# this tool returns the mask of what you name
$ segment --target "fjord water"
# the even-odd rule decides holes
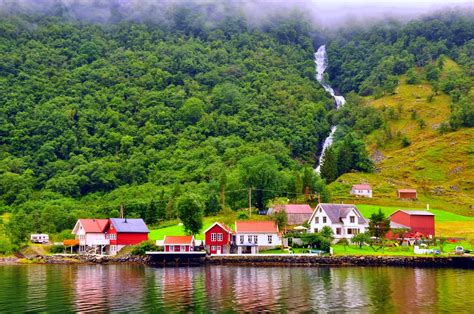
[[[338,109],[345,104],[346,101],[344,97],[340,95],[336,95],[334,89],[330,85],[325,82],[324,77],[324,73],[327,67],[328,61],[326,52],[325,45],[321,45],[318,49],[316,53],[314,54],[315,58],[316,72],[316,79],[330,95],[335,99],[336,109]],[[318,165],[315,170],[318,173],[320,173],[320,168],[324,153],[328,147],[332,145],[334,133],[336,132],[337,128],[336,126],[332,126],[331,131],[328,137],[324,140],[322,149],[321,154],[319,158]]]
[[[0,312],[163,312],[253,312],[267,310],[273,312],[331,311],[338,312],[470,312],[474,307],[474,270],[377,267],[241,267],[219,266],[168,268],[156,268],[132,265],[23,265],[23,266],[0,266]]]

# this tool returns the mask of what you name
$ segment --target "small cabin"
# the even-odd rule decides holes
[[[31,242],[34,243],[48,243],[49,241],[49,235],[47,234],[31,234],[30,239]]]
[[[358,197],[367,197],[372,198],[372,189],[370,185],[366,184],[355,184],[357,185],[353,185],[349,193]]]
[[[397,192],[397,197],[400,199],[409,199],[416,200],[417,198],[417,190],[415,189],[398,189]]]

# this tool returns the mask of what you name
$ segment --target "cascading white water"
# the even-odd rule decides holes
[[[314,54],[315,58],[316,70],[316,78],[318,82],[322,85],[325,90],[331,94],[335,101],[336,109],[338,109],[344,105],[346,101],[344,97],[339,95],[335,95],[335,93],[332,87],[324,81],[324,72],[327,66],[327,56],[326,52],[325,45],[321,45],[318,49],[316,53]],[[327,148],[332,145],[334,133],[336,132],[337,126],[332,126],[331,131],[328,137],[324,140],[322,149],[321,154],[319,158],[318,165],[315,169],[316,173],[320,173],[320,168],[324,154]]]

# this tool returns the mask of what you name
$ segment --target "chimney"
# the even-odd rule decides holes
[[[429,211],[429,204],[427,204],[427,211]]]
[[[127,223],[127,218],[125,217],[124,223]]]

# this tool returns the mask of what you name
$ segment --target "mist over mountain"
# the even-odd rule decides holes
[[[36,13],[65,16],[70,18],[102,23],[117,22],[123,20],[139,22],[167,23],[166,13],[180,7],[203,15],[205,23],[209,26],[221,20],[227,16],[242,15],[246,17],[248,22],[253,25],[258,25],[281,16],[290,16],[296,14],[302,14],[316,25],[327,28],[333,28],[355,24],[364,25],[389,19],[394,19],[404,21],[426,15],[435,12],[459,11],[472,12],[474,6],[471,1],[457,0],[447,2],[434,0],[407,1],[382,1],[306,0],[293,1],[283,0],[259,0],[253,1],[233,0],[88,0],[0,0],[0,11],[7,14],[16,13]]]

